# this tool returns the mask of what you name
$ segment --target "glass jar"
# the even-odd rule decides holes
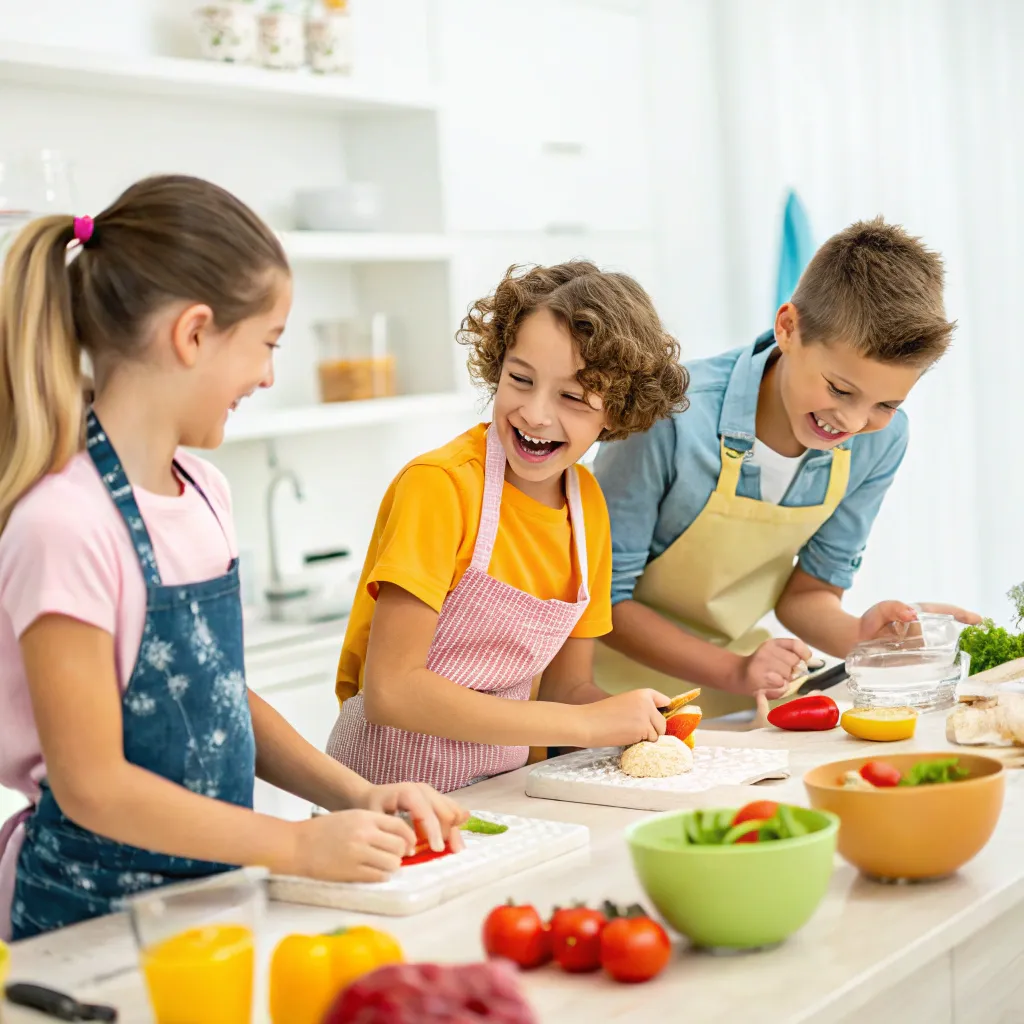
[[[970,657],[957,649],[962,626],[950,615],[920,614],[916,623],[894,624],[893,639],[872,640],[856,645],[845,661],[849,676],[848,689],[856,707],[910,706],[922,711],[938,710],[953,706],[956,701],[956,686],[968,676]]]
[[[318,375],[321,399],[324,403],[365,400],[396,395],[394,356],[387,353],[387,317],[383,314],[376,314],[371,317],[322,322],[314,325],[319,347]]]

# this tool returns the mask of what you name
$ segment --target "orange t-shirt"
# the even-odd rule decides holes
[[[398,585],[438,612],[448,594],[456,587],[471,562],[481,516],[485,476],[487,424],[482,424],[407,465],[391,484],[381,504],[351,614],[338,667],[336,693],[342,702],[362,688],[369,633],[380,582]],[[503,486],[499,525],[488,572],[494,577],[539,599],[575,602],[580,584],[568,508],[554,509],[537,502],[507,482]],[[610,589],[612,557],[609,517],[603,494],[591,472],[577,466],[586,537],[590,601],[570,636],[581,638],[599,637],[612,631]]]

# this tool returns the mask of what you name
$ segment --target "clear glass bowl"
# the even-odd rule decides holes
[[[970,657],[957,649],[962,626],[952,616],[921,614],[917,622],[894,626],[894,639],[869,641],[856,646],[847,657],[846,666],[849,676],[848,689],[856,707],[910,706],[922,711],[937,710],[952,707],[956,700],[956,686],[968,676]]]

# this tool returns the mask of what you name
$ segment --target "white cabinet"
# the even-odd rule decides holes
[[[440,37],[444,106],[443,157],[448,223],[455,231],[644,231],[650,226],[643,19],[638,13],[579,3],[552,3],[547,0],[443,0]]]

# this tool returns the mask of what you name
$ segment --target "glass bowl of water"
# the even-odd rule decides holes
[[[846,666],[849,676],[848,689],[856,707],[880,707],[909,706],[921,711],[939,710],[954,706],[956,699],[956,686],[968,676],[970,657],[958,647],[962,625],[949,615],[921,614],[916,622],[895,625],[892,639],[878,639],[858,644],[847,657]]]

